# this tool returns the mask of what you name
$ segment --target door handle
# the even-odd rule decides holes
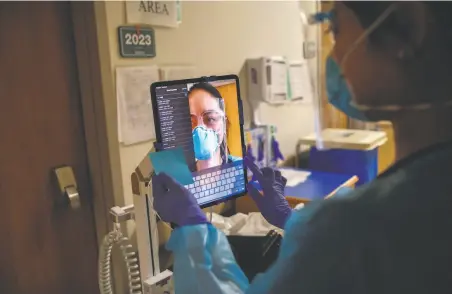
[[[80,196],[78,192],[76,179],[75,178],[72,167],[68,166],[63,166],[54,169],[54,173],[56,177],[63,200],[66,204],[67,202],[73,210],[78,210],[80,207]]]

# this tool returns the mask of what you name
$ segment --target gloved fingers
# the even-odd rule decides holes
[[[274,170],[274,176],[276,181],[282,181],[282,175],[280,171],[278,170]]]
[[[164,194],[168,189],[165,184],[164,180],[161,175],[153,175],[152,178],[152,189],[154,198]]]
[[[250,169],[253,174],[253,178],[254,178],[259,181],[263,178],[263,176],[261,171],[257,165],[248,157],[245,157],[244,159],[244,163],[246,167]]]
[[[262,171],[263,177],[266,182],[268,181],[273,182],[275,181],[275,170],[273,168],[267,167],[263,167],[261,171]],[[261,186],[263,184],[265,184],[260,182]]]
[[[253,174],[251,179],[250,182],[254,182],[258,180],[257,179],[255,175]]]
[[[159,198],[157,197],[168,195],[169,193],[183,190],[184,188],[171,177],[165,173],[161,173],[153,176],[153,194],[154,198]]]
[[[283,186],[285,186],[287,182],[287,179],[283,176],[281,176],[281,180],[283,184]]]
[[[182,198],[177,197],[180,200],[185,200],[189,202],[184,201],[177,203],[182,207],[186,205],[186,203],[197,203],[196,199],[192,193],[186,188],[179,183],[170,176],[164,173],[160,173],[159,175],[165,189],[167,189],[163,192],[167,194],[172,196],[170,197],[174,197],[178,195],[183,196]]]
[[[166,173],[163,172],[158,175],[159,180],[164,187],[168,190],[171,190],[183,188],[179,183]]]
[[[153,201],[152,205],[156,212],[161,214],[165,212],[165,207],[168,205],[166,196],[167,190],[162,178],[160,175],[153,175],[152,178],[152,191]],[[165,219],[161,219],[165,221],[167,220]]]
[[[260,209],[261,204],[264,200],[264,198],[263,194],[261,194],[259,190],[255,188],[252,184],[248,184],[247,189],[248,187],[248,192],[250,196]]]

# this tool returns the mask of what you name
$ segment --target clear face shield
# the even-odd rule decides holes
[[[314,96],[313,107],[315,115],[315,134],[307,139],[311,144],[315,142],[317,149],[325,149],[330,148],[328,142],[334,137],[341,136],[341,132],[334,131],[331,129],[346,129],[350,128],[361,129],[368,129],[372,128],[376,125],[370,121],[360,107],[353,103],[353,93],[349,84],[346,78],[343,74],[342,70],[355,50],[357,46],[385,20],[396,9],[396,5],[392,4],[367,28],[367,30],[353,42],[345,55],[340,60],[336,60],[332,57],[332,53],[335,43],[334,35],[336,22],[334,11],[322,12],[311,15],[308,19],[308,24],[313,25],[321,25],[321,42],[318,65],[319,69],[319,88],[317,92]],[[344,131],[343,134],[344,138],[348,136],[350,132]]]

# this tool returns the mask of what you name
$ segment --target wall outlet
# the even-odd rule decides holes
[[[309,42],[304,41],[306,42],[303,42],[303,55],[305,59],[311,59],[315,57],[316,55],[317,50],[317,46],[316,42],[312,41],[307,41]]]
[[[149,278],[143,283],[144,293],[147,294],[174,294],[173,274],[170,270],[166,270],[154,276]]]

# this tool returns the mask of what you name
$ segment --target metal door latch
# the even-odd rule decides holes
[[[69,202],[72,209],[76,210],[80,208],[80,198],[77,187],[77,183],[72,169],[70,166],[62,166],[64,167],[54,168],[54,172],[56,176],[62,196],[65,197],[65,201]]]

